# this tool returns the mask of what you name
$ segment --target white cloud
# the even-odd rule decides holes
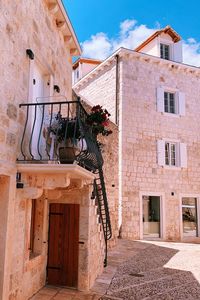
[[[92,35],[90,39],[85,41],[81,44],[83,51],[83,57],[94,58],[102,60],[106,58],[119,48],[124,47],[130,49],[134,49],[149,36],[159,28],[160,28],[160,24],[157,22],[155,28],[150,28],[143,24],[138,25],[135,19],[127,19],[120,23],[118,36],[115,38],[109,38],[107,34],[102,32]],[[200,43],[191,37],[183,42],[183,59],[185,63],[193,65],[200,66]]]
[[[200,66],[200,42],[198,42],[194,39],[192,38],[190,38],[183,42],[183,59],[184,63],[191,65],[198,66]]]
[[[109,56],[112,52],[112,45],[107,35],[106,34],[101,32],[91,36],[90,40],[86,40],[86,41],[82,43],[83,53],[83,57],[92,58],[94,58],[102,60]]]
[[[120,23],[120,33],[122,36],[126,35],[126,33],[134,27],[137,22],[137,21],[133,19],[133,20],[128,19],[126,20],[125,21]]]

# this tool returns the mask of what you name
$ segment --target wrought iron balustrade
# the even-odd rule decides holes
[[[36,103],[20,104],[20,108],[24,109],[25,119],[23,132],[20,146],[21,152],[17,161],[24,162],[32,162],[37,163],[51,161],[59,162],[60,160],[58,150],[60,145],[65,145],[67,141],[76,152],[75,155],[77,163],[84,167],[95,171],[100,166],[102,166],[103,162],[102,156],[97,144],[95,137],[92,134],[91,129],[87,124],[87,113],[79,101],[64,101],[60,102],[46,102]]]

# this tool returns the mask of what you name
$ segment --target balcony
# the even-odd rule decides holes
[[[24,110],[25,118],[23,131],[20,148],[20,154],[17,161],[19,163],[27,163],[42,164],[46,163],[50,164],[71,163],[76,164],[86,169],[94,172],[97,169],[103,165],[103,159],[96,140],[91,131],[91,129],[87,124],[87,113],[79,101],[65,101],[61,102],[39,103],[20,104],[20,108]]]

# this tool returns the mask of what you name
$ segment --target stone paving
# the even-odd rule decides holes
[[[118,244],[108,255],[108,266],[104,271],[102,275],[98,277],[92,289],[88,293],[72,290],[47,286],[40,290],[31,300],[95,300],[99,299],[104,300],[127,300],[132,299],[159,300],[200,299],[200,244],[179,243],[151,241],[135,241],[119,240]]]

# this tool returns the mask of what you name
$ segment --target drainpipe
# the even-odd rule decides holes
[[[115,123],[118,124],[118,116],[119,100],[119,57],[118,53],[115,57],[116,61],[116,84],[115,99]]]

